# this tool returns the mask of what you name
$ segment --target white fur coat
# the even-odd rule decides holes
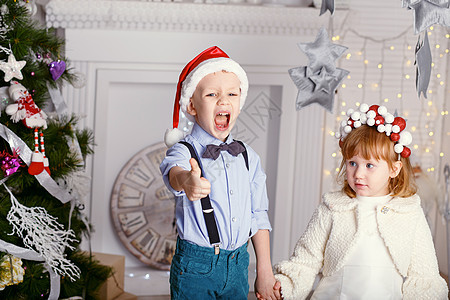
[[[281,282],[281,288],[284,299],[305,299],[311,291],[316,276],[322,268],[323,276],[330,276],[339,270],[345,263],[349,251],[356,243],[361,233],[360,228],[361,219],[358,210],[358,203],[355,198],[351,198],[340,191],[323,195],[323,201],[315,211],[304,233],[297,243],[293,254],[289,260],[280,262],[274,267],[276,279]],[[440,275],[432,237],[417,195],[407,198],[394,198],[384,205],[377,207],[376,218],[379,231],[398,271],[405,279],[403,286],[403,299],[407,300],[430,299],[435,300],[448,299],[448,288],[446,282]]]

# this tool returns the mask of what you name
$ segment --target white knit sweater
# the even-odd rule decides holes
[[[358,211],[358,201],[340,192],[335,192],[323,195],[323,201],[315,211],[304,233],[297,243],[293,254],[289,260],[280,262],[274,267],[276,279],[281,282],[282,296],[286,299],[305,299],[311,291],[316,276],[322,268],[323,275],[330,276],[339,270],[344,264],[350,251],[357,241],[361,233],[360,227],[361,221]],[[430,299],[435,300],[448,299],[448,288],[444,279],[440,276],[434,247],[431,234],[422,209],[420,205],[420,198],[416,195],[406,198],[394,198],[384,205],[377,208],[376,217],[379,231],[398,271],[405,279],[403,286],[403,299],[408,300]]]

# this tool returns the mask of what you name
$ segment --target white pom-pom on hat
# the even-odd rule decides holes
[[[167,129],[165,133],[164,140],[165,143],[168,148],[172,147],[173,145],[177,143],[184,138],[184,133],[180,130],[177,128],[173,128],[171,129]]]
[[[173,117],[173,130],[167,130],[165,134],[165,144],[169,147],[181,140],[184,136],[182,131],[178,130],[180,108],[189,120],[193,121],[194,117],[187,113],[187,107],[194,92],[199,82],[206,76],[212,73],[220,71],[225,71],[233,73],[237,76],[240,82],[240,88],[241,92],[240,101],[240,108],[244,106],[248,91],[248,79],[246,74],[242,67],[236,62],[229,58],[229,56],[216,45],[205,50],[188,63],[183,69],[179,77],[175,99]]]

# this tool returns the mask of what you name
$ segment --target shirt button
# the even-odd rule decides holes
[[[233,190],[230,190],[230,195],[233,195]]]
[[[230,166],[230,164],[228,163],[226,163],[226,168],[229,168]]]
[[[234,223],[236,221],[236,217],[233,217],[232,220]]]
[[[232,245],[231,243],[231,248],[233,248],[233,250],[235,246],[234,242]]]

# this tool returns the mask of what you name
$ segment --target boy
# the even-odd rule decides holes
[[[175,102],[173,122],[173,129],[166,131],[165,142],[169,149],[160,167],[165,184],[176,195],[176,221],[178,233],[177,248],[173,258],[170,273],[170,286],[172,299],[248,299],[248,273],[249,255],[247,251],[247,242],[251,237],[257,260],[255,290],[259,296],[269,299],[274,298],[273,289],[263,287],[273,287],[275,282],[270,259],[269,231],[271,228],[267,213],[268,207],[265,178],[258,155],[248,146],[233,140],[230,133],[235,123],[247,96],[248,84],[246,73],[239,64],[229,58],[227,54],[217,47],[211,47],[201,53],[187,64],[180,75]],[[179,111],[180,107],[189,119],[195,121],[191,134],[183,138],[182,132],[178,129]]]

